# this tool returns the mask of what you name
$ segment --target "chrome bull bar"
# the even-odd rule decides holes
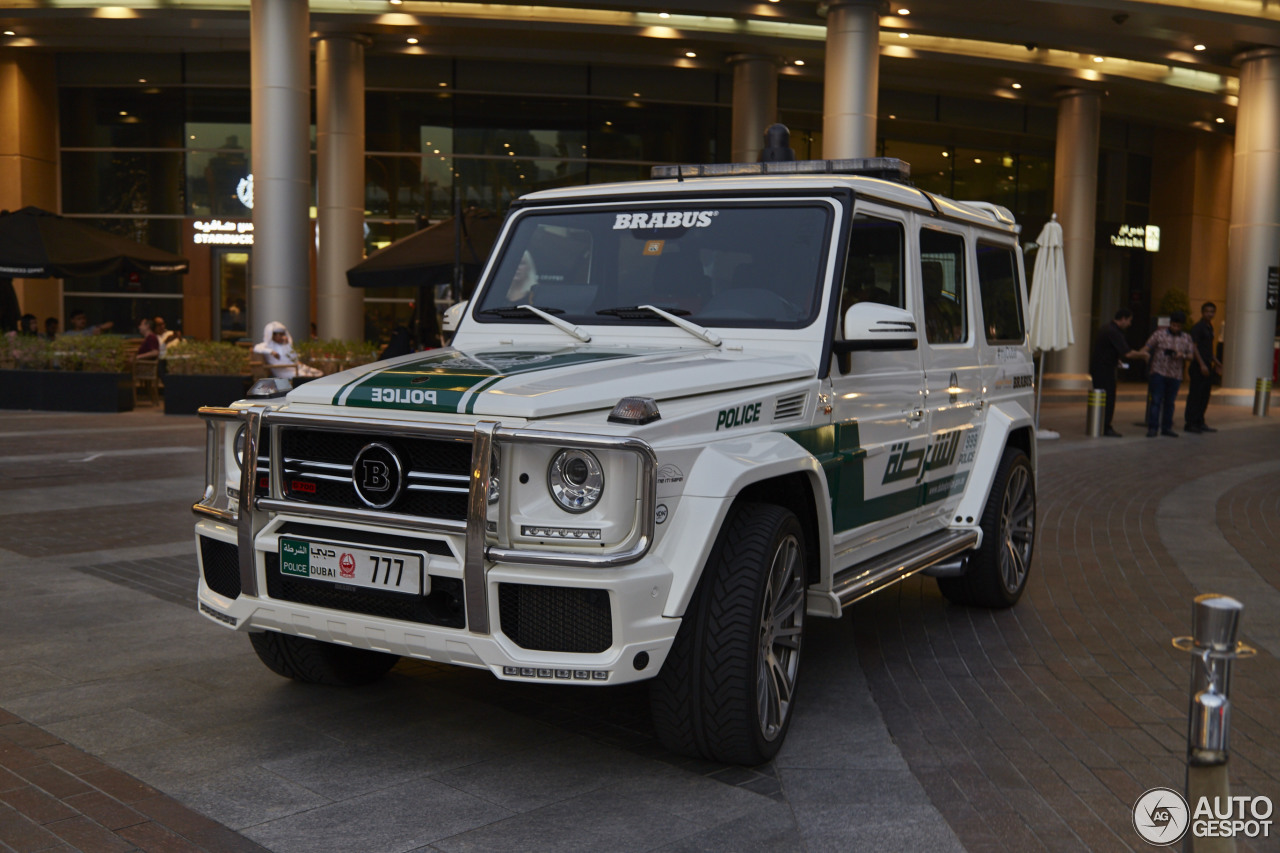
[[[218,419],[240,421],[246,426],[242,460],[257,460],[264,438],[271,444],[268,496],[256,497],[256,465],[241,463],[241,478],[236,513],[207,504],[211,492],[191,507],[196,515],[236,525],[242,591],[252,596],[258,593],[253,542],[268,520],[267,513],[290,513],[316,518],[464,536],[463,584],[468,630],[479,634],[490,633],[485,562],[576,568],[610,568],[637,562],[650,550],[654,539],[656,502],[656,455],[647,443],[637,438],[570,434],[543,430],[502,427],[499,421],[485,420],[472,425],[426,424],[362,416],[346,417],[339,421],[327,416],[292,412],[274,412],[260,405],[242,409],[203,407],[198,412],[208,425],[207,480],[215,493],[223,472],[215,470]],[[639,531],[632,546],[610,555],[497,547],[488,542],[488,491],[495,444],[539,444],[602,450],[621,450],[635,453],[640,461],[638,521]],[[301,504],[283,499],[279,432],[266,429],[273,426],[298,426],[338,432],[366,431],[381,436],[467,440],[472,446],[466,521],[408,516],[377,510]]]

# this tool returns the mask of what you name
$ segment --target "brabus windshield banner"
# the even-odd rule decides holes
[[[617,213],[613,227],[613,230],[673,228],[705,228],[711,225],[714,218],[719,215],[719,210],[705,210],[701,211],[667,211],[624,213]]]

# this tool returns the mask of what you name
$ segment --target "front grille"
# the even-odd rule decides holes
[[[302,428],[281,428],[280,444],[282,456],[282,494],[287,500],[352,509],[367,509],[357,494],[352,479],[352,465],[362,449],[374,440],[394,448],[404,467],[404,488],[395,503],[382,511],[391,513],[461,521],[466,519],[471,451],[470,443],[462,439],[386,437],[366,434]]]
[[[265,553],[265,564],[268,596],[272,599],[373,616],[452,628],[465,628],[462,581],[456,578],[429,575],[431,591],[426,597],[362,588],[340,588],[332,582],[291,577],[281,573],[278,553]]]
[[[209,588],[220,595],[234,599],[241,594],[241,584],[237,546],[208,537],[200,536],[201,561],[205,582]]]
[[[498,588],[501,631],[523,649],[541,651],[587,653],[603,652],[612,646],[612,626],[610,601],[607,591],[522,584],[501,583]]]

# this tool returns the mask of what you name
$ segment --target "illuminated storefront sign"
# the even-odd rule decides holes
[[[1116,247],[1125,248],[1144,249],[1149,252],[1158,252],[1160,247],[1160,227],[1153,225],[1138,226],[1126,225],[1121,225],[1109,235],[1110,244]]]
[[[216,219],[212,220],[198,220],[193,223],[195,231],[194,242],[199,245],[232,246],[252,246],[254,242],[253,223],[249,221],[226,221]]]

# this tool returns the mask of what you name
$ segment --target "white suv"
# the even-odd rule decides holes
[[[354,684],[380,677],[402,656],[489,669],[497,678],[590,687],[651,678],[654,725],[669,748],[719,761],[757,765],[777,753],[790,721],[806,619],[839,616],[846,605],[919,571],[933,575],[950,601],[989,607],[1010,607],[1024,590],[1032,555],[1035,521],[1032,361],[1025,334],[1025,291],[1017,225],[998,205],[949,201],[911,187],[900,161],[881,159],[669,168],[655,181],[535,192],[515,204],[450,347],[381,362],[223,409],[203,409],[210,435],[206,495],[195,505],[201,572],[198,607],[212,620],[248,634],[258,655],[274,672],[303,681]]]

